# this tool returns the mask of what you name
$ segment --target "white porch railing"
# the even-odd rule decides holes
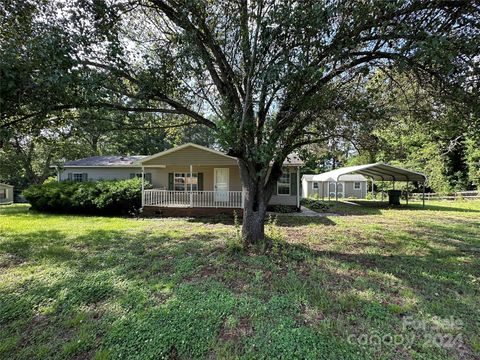
[[[143,205],[146,206],[171,207],[202,207],[225,208],[243,208],[243,200],[242,191],[178,191],[166,190],[150,189],[148,190],[144,190],[143,197]]]

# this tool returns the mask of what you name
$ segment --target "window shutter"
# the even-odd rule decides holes
[[[129,177],[130,175],[130,179],[136,178],[135,177],[135,173],[130,173]]]
[[[67,178],[70,182],[71,181],[73,180],[73,174],[72,173],[68,173]]]
[[[88,173],[83,173],[82,176],[82,181],[84,182],[88,181]]]
[[[290,175],[290,195],[297,195],[297,173],[295,172],[291,172]]]
[[[151,185],[152,181],[152,174],[150,173],[145,173],[145,180],[149,182]]]
[[[173,190],[174,188],[174,175],[173,173],[169,173],[168,176],[168,190]]]
[[[203,191],[203,173],[198,173],[198,189],[199,191]]]

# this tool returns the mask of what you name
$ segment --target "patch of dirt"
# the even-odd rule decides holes
[[[7,253],[0,256],[0,268],[4,268],[6,269],[18,266],[20,266],[25,263],[27,263],[28,262],[24,259],[16,255],[12,254],[7,254]]]
[[[32,318],[26,329],[22,333],[21,343],[20,347],[23,348],[28,346],[32,344],[33,334],[41,329],[49,326],[50,322],[46,315],[39,314],[35,314]]]
[[[234,342],[238,341],[242,337],[246,336],[250,336],[253,334],[254,330],[252,326],[249,318],[242,317],[235,326],[231,327],[227,324],[227,318],[224,322],[220,331],[219,338],[220,342],[227,342],[231,341]]]
[[[235,279],[229,280],[223,279],[223,281],[231,291],[235,294],[239,295],[243,293],[248,285],[247,284],[246,282],[239,279]]]
[[[210,264],[203,266],[197,270],[194,274],[190,274],[183,277],[183,281],[187,282],[188,283],[195,283],[200,282],[208,278],[216,278],[219,271],[218,267],[215,266],[211,264]]]
[[[179,359],[178,351],[177,350],[175,346],[173,346],[168,357],[169,360],[175,360]]]

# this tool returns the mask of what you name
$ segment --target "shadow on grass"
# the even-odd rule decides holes
[[[478,285],[474,281],[479,275],[477,233],[471,224],[458,224],[454,228],[421,224],[410,232],[390,234],[398,241],[386,249],[372,239],[368,245],[383,253],[343,252],[336,250],[317,250],[307,245],[287,245],[281,253],[268,255],[245,253],[230,255],[224,246],[233,229],[222,226],[203,226],[193,219],[183,222],[147,222],[144,228],[128,230],[91,230],[78,234],[73,229],[67,233],[56,230],[3,233],[0,245],[3,270],[13,270],[0,289],[0,324],[7,335],[21,334],[21,340],[5,353],[7,358],[35,357],[41,349],[45,357],[65,357],[92,358],[99,348],[111,357],[180,358],[230,357],[265,358],[374,358],[373,354],[365,355],[364,350],[347,342],[348,333],[391,333],[401,328],[401,315],[453,317],[464,320],[466,333],[474,333],[478,319]],[[309,225],[336,225],[332,219],[290,217],[279,217],[279,226]],[[427,358],[443,356],[440,350],[416,348],[416,352]],[[407,243],[424,250],[422,255],[404,254]],[[397,348],[383,349],[386,358],[394,358]],[[408,296],[414,305],[403,304]],[[443,250],[437,244],[447,245]]]
[[[333,218],[325,216],[323,217],[305,216],[306,217],[300,216],[290,216],[287,214],[282,214],[277,216],[277,223],[279,226],[288,227],[314,225],[335,226],[336,222],[331,219]]]
[[[458,207],[452,206],[448,206],[448,203],[437,205],[426,203],[424,208],[421,203],[402,204],[398,206],[388,204],[388,202],[361,200],[342,200],[337,203],[332,201],[327,203],[330,205],[329,211],[330,211],[344,215],[381,215],[383,210],[405,210],[426,211],[459,212],[468,212],[479,213],[480,210],[474,209],[467,206],[461,207],[462,205],[466,205],[469,203],[457,203]]]

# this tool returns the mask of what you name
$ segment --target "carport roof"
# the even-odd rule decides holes
[[[374,180],[397,181],[413,181],[426,182],[426,177],[424,174],[408,170],[398,167],[379,162],[377,163],[362,165],[339,168],[322,174],[316,175],[313,177],[313,181],[341,181],[343,176],[347,174],[360,174],[374,179]]]

